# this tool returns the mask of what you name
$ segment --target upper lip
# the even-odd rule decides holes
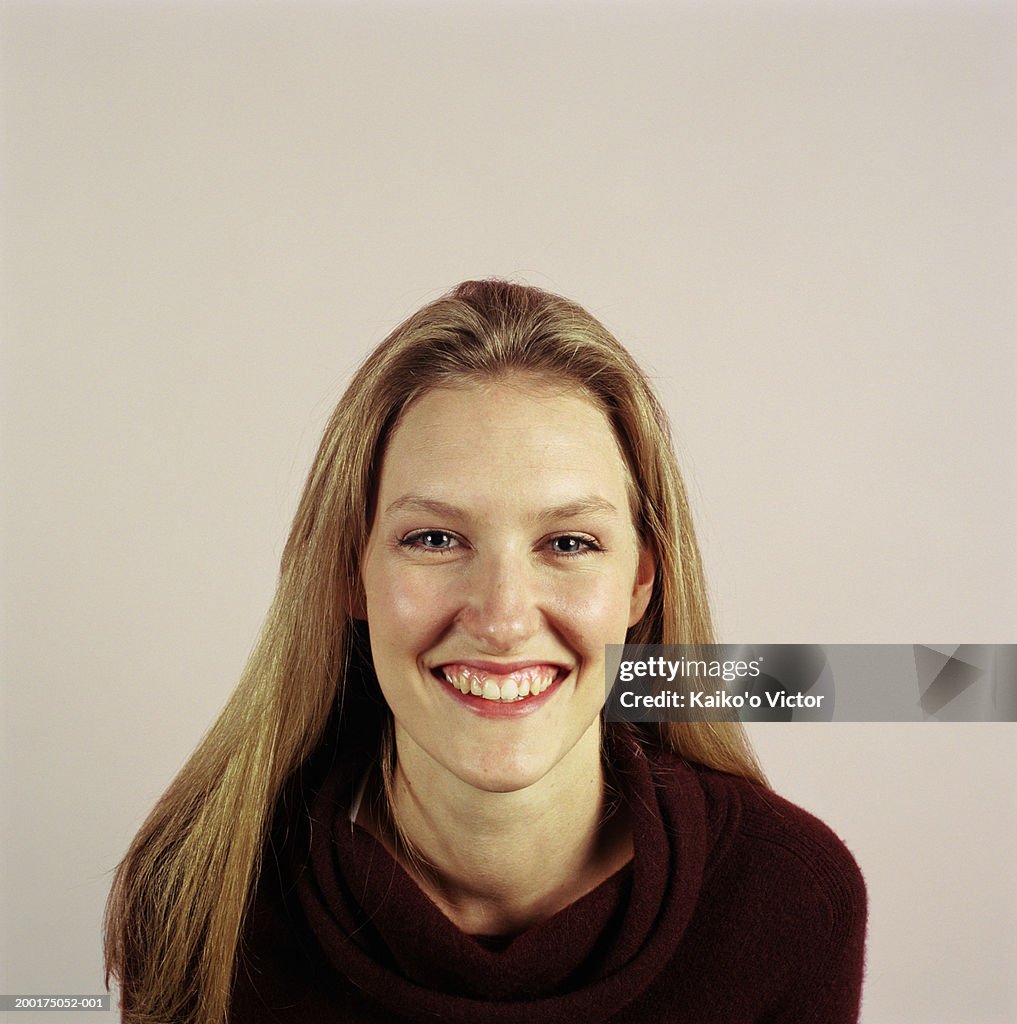
[[[509,662],[496,662],[472,659],[449,659],[433,666],[437,670],[448,666],[457,665],[475,669],[491,675],[506,675],[535,667],[552,666],[560,671],[566,670],[567,666],[560,662],[553,660],[532,660]]]

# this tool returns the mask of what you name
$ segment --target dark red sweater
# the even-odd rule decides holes
[[[368,833],[348,822],[349,790],[341,772],[330,773],[309,811],[310,831],[290,831],[284,856],[267,856],[236,980],[231,1020],[237,1024],[333,1024],[337,1022],[447,1022],[451,1024],[790,1024],[846,1024],[857,1021],[863,964],[866,890],[857,866],[840,840],[817,819],[772,793],[739,778],[685,764],[670,755],[646,755],[635,742],[614,742],[619,779],[625,788],[634,828],[635,860],[591,893],[506,944],[481,941],[458,931]]]

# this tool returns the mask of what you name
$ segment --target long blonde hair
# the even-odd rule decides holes
[[[608,415],[630,469],[637,529],[656,556],[656,579],[648,611],[627,637],[631,643],[711,643],[714,639],[706,589],[687,498],[675,457],[667,419],[638,365],[605,328],[577,304],[535,288],[490,279],[466,282],[405,320],[363,363],[332,415],[311,468],[282,557],[278,587],[260,638],[225,709],[148,817],[117,870],[106,911],[106,970],[121,982],[125,1022],[217,1024],[227,1019],[231,987],[244,920],[260,870],[261,852],[283,788],[322,740],[330,715],[342,714],[348,665],[355,654],[353,611],[361,604],[359,559],[370,533],[374,487],[387,439],[410,402],[432,388],[524,371],[579,389]],[[738,722],[635,726],[644,745],[666,748],[691,761],[766,783]]]

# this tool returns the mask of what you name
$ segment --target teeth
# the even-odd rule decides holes
[[[504,675],[493,675],[469,666],[454,664],[443,667],[442,671],[449,684],[464,694],[470,694],[490,701],[512,702],[540,694],[549,688],[556,678],[557,669],[549,665],[534,666]]]

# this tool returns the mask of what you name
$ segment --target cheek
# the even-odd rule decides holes
[[[417,639],[439,629],[451,611],[448,605],[448,595],[423,573],[418,574],[401,570],[381,570],[367,575],[365,579],[368,622],[373,634],[379,637],[384,634],[387,642],[397,644]]]
[[[385,701],[398,718],[411,713],[415,699],[414,668],[421,653],[430,647],[442,629],[441,614],[433,586],[425,584],[419,576],[405,570],[376,565],[365,573],[366,611],[374,666]]]
[[[555,595],[554,604],[557,627],[579,647],[585,648],[591,654],[603,656],[603,644],[624,642],[630,612],[631,584],[623,574],[592,575],[588,578],[570,580],[568,586],[560,588]]]

